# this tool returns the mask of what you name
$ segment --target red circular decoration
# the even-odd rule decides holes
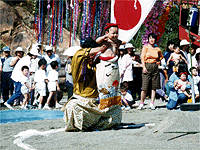
[[[120,24],[119,27],[121,29],[125,30],[129,30],[135,27],[138,23],[141,17],[141,5],[139,1],[140,0],[137,0],[136,5],[137,9],[135,9],[134,4],[135,4],[135,0],[124,1],[120,0],[115,0],[114,10],[114,14],[116,21],[116,23]]]

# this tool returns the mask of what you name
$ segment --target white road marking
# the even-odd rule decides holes
[[[41,132],[36,130],[31,129],[24,131],[21,132],[14,136],[15,137],[18,139],[15,139],[13,143],[18,145],[20,147],[27,150],[37,150],[34,147],[28,144],[23,143],[23,141],[33,136],[39,136],[37,135],[47,136],[54,133],[65,131],[65,128],[59,128],[61,129],[57,129],[45,131]]]

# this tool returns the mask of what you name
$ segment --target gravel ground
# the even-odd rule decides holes
[[[31,149],[46,150],[73,149],[80,150],[86,149],[88,150],[93,149],[97,150],[104,149],[102,150],[121,149],[191,149],[199,149],[200,145],[200,111],[182,111],[178,109],[170,111],[165,108],[166,103],[159,100],[154,101],[157,107],[156,110],[152,110],[148,109],[149,99],[145,101],[145,110],[138,110],[134,108],[129,111],[123,111],[122,123],[119,129],[102,131],[84,132],[64,132],[64,127],[65,125],[63,119],[45,120],[41,120],[29,122],[25,122],[5,124],[0,124],[0,149],[12,150]],[[1,111],[6,110],[6,107],[1,107]],[[67,100],[64,98],[60,103],[63,103]]]

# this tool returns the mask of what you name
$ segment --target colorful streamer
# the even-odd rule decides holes
[[[55,46],[63,42],[63,26],[69,30],[70,34],[69,46],[73,45],[73,44],[77,37],[83,40],[90,36],[94,39],[102,35],[104,26],[108,22],[110,5],[110,1],[98,0],[46,0],[48,1],[40,0],[35,0],[35,8],[38,7],[35,11],[34,22],[34,27],[38,43],[45,43],[45,42],[49,45]],[[76,35],[80,32],[80,36]],[[81,27],[78,26],[81,25]]]

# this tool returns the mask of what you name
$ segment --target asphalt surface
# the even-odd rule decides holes
[[[82,149],[89,150],[98,150],[131,149],[176,149],[191,149],[195,150],[200,149],[200,111],[182,111],[179,109],[169,111],[165,108],[166,102],[163,102],[157,99],[155,102],[156,110],[151,110],[147,107],[151,100],[147,99],[145,102],[145,110],[138,110],[133,108],[129,111],[123,111],[122,123],[118,129],[102,131],[82,132],[65,132],[64,130],[65,124],[63,119],[45,120],[40,120],[28,122],[11,123],[5,124],[0,124],[0,149],[16,150],[27,149],[50,150],[58,150],[63,149],[67,150],[71,149],[76,150]],[[65,103],[66,99],[64,98],[60,103]],[[3,111],[7,108],[0,109]]]

